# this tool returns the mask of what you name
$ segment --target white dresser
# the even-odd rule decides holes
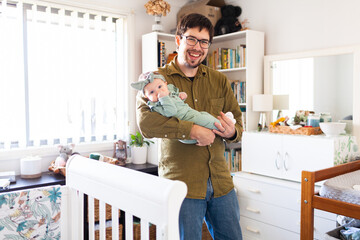
[[[244,132],[242,142],[242,171],[234,174],[234,182],[240,205],[241,223],[244,239],[269,239],[274,240],[287,239],[300,239],[300,210],[301,188],[300,183],[302,170],[316,170],[330,167],[336,164],[345,162],[355,157],[357,149],[355,138],[350,136],[343,136],[335,137],[288,135],[257,132]],[[324,233],[336,227],[336,215],[321,211],[315,211],[315,228],[314,235],[316,239],[323,239]]]

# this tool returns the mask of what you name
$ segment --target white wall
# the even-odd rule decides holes
[[[360,44],[360,16],[359,12],[360,6],[360,1],[356,0],[259,0],[234,0],[226,2],[242,7],[241,21],[247,17],[251,29],[265,32],[265,55],[300,51],[356,44]]]

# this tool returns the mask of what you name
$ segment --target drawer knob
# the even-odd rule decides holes
[[[260,213],[260,210],[255,209],[250,207],[246,207],[246,210],[251,211],[249,212]]]
[[[247,226],[246,229],[251,232],[259,234],[261,232],[259,230],[251,228],[252,227]]]

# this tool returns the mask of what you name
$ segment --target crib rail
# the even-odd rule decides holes
[[[66,184],[68,186],[70,199],[69,204],[69,234],[71,234],[68,239],[83,239],[84,234],[83,230],[84,218],[84,194],[88,195],[90,209],[93,209],[93,199],[95,198],[99,200],[100,212],[100,239],[105,239],[105,203],[112,205],[112,239],[118,239],[119,235],[118,224],[118,209],[125,211],[126,239],[132,239],[132,215],[141,219],[141,239],[148,239],[149,235],[148,222],[156,225],[157,239],[179,239],[178,220],[178,216],[181,204],[186,195],[187,189],[185,183],[178,181],[172,181],[136,171],[113,165],[86,158],[79,155],[75,155],[67,161]],[[93,239],[94,235],[94,215],[93,210],[89,211],[89,239]]]

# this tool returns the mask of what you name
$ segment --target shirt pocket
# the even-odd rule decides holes
[[[219,116],[221,111],[223,110],[224,104],[224,98],[218,98],[214,99],[210,99],[210,114],[214,115],[215,116]]]

